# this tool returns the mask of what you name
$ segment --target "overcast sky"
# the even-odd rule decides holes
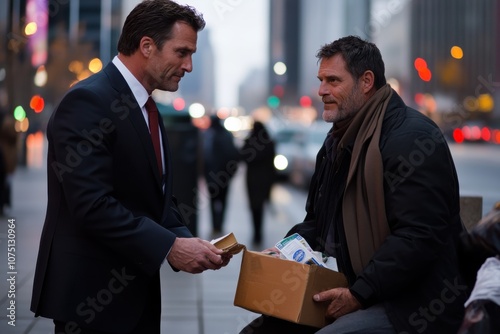
[[[194,7],[203,14],[207,24],[205,28],[210,30],[210,37],[215,57],[216,89],[216,107],[231,107],[236,105],[237,101],[238,87],[240,83],[251,69],[264,67],[267,63],[268,51],[268,0],[177,0],[178,3],[187,4]]]

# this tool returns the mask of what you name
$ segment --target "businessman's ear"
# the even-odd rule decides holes
[[[139,51],[145,58],[149,58],[155,46],[155,44],[152,38],[145,36],[141,38],[139,46]]]

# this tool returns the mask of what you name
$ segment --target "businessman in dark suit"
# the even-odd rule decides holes
[[[47,130],[49,146],[48,155],[48,207],[41,239],[35,275],[31,308],[35,315],[54,319],[56,333],[102,334],[107,333],[160,333],[161,304],[159,270],[162,264],[188,273],[199,273],[209,269],[215,270],[227,265],[230,258],[208,242],[192,236],[178,212],[172,193],[172,173],[166,133],[162,123],[155,125],[158,112],[149,95],[156,89],[176,92],[182,76],[192,70],[192,55],[196,50],[197,34],[205,25],[202,16],[191,7],[164,0],[143,1],[136,6],[126,19],[118,45],[118,56],[100,72],[75,85],[64,97],[50,119]]]

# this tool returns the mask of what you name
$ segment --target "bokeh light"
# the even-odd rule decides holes
[[[178,97],[174,99],[172,103],[173,107],[176,111],[180,111],[184,110],[186,104],[184,99],[180,97]]]
[[[26,117],[26,112],[22,106],[17,106],[14,110],[14,118],[18,121],[23,121]]]
[[[89,70],[93,73],[97,73],[97,72],[101,71],[101,70],[103,66],[102,61],[98,58],[93,58],[89,63],[89,67],[88,65]]]
[[[414,62],[414,65],[417,71],[420,71],[427,68],[427,64],[425,60],[422,58],[416,58]]]
[[[284,75],[286,73],[287,69],[287,67],[285,63],[281,62],[276,62],[273,67],[274,72],[278,75]]]
[[[39,113],[43,111],[44,107],[44,99],[39,95],[35,95],[31,98],[30,103],[30,108],[31,108],[36,112],[34,113]]]
[[[38,28],[37,23],[35,22],[29,22],[25,27],[25,31],[24,31],[26,36],[30,36],[35,34],[37,32]]]
[[[419,76],[422,80],[427,82],[431,80],[432,76],[432,75],[431,71],[427,68],[425,68],[418,71]]]
[[[456,59],[462,59],[463,57],[463,49],[458,46],[453,46],[450,51],[452,57]]]
[[[199,118],[204,116],[206,111],[204,106],[200,103],[194,103],[189,106],[189,113],[192,118]]]

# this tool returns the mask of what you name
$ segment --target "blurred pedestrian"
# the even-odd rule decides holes
[[[367,333],[456,333],[463,317],[467,290],[459,270],[457,251],[459,236],[464,230],[460,217],[458,179],[451,153],[440,130],[432,120],[406,105],[397,93],[386,83],[383,61],[379,50],[374,44],[349,35],[324,46],[318,52],[319,63],[318,78],[320,82],[318,92],[324,104],[323,120],[334,124],[317,156],[315,172],[310,185],[304,221],[293,227],[287,234],[297,233],[303,236],[312,248],[336,259],[339,270],[347,279],[349,288],[336,288],[318,293],[312,297],[314,301],[328,304],[325,317],[332,323],[320,330],[269,317],[259,317],[240,333],[316,333],[320,334]]]
[[[205,132],[203,138],[204,166],[204,172],[210,203],[210,207],[212,226],[212,238],[220,236],[223,232],[223,226],[227,202],[227,196],[232,179],[238,168],[240,157],[239,151],[234,142],[234,137],[222,124],[220,119],[215,115],[210,118],[211,123],[209,127]]]
[[[12,206],[12,181],[18,160],[18,153],[17,149],[18,141],[18,134],[15,128],[15,119],[4,110],[0,110],[0,187],[0,214],[3,214],[5,206],[10,207]]]
[[[151,94],[154,90],[177,91],[182,76],[192,71],[192,55],[196,50],[197,34],[205,25],[203,18],[194,8],[165,0],[147,0],[138,4],[126,18],[118,44],[118,54],[102,71],[74,85],[63,98],[52,115],[47,126],[48,148],[48,206],[41,238],[34,280],[31,308],[35,315],[54,319],[56,333],[155,333],[160,334],[161,312],[160,267],[168,263],[174,270],[195,273],[218,269],[227,264],[230,258],[207,241],[193,237],[182,219],[173,196],[171,160],[165,129]]]
[[[264,125],[259,121],[255,121],[252,129],[245,141],[241,151],[242,160],[247,164],[246,181],[250,209],[252,218],[253,228],[253,241],[254,245],[260,245],[262,238],[262,233],[265,203],[269,203],[271,188],[275,178],[274,158],[275,154],[275,144]]]

